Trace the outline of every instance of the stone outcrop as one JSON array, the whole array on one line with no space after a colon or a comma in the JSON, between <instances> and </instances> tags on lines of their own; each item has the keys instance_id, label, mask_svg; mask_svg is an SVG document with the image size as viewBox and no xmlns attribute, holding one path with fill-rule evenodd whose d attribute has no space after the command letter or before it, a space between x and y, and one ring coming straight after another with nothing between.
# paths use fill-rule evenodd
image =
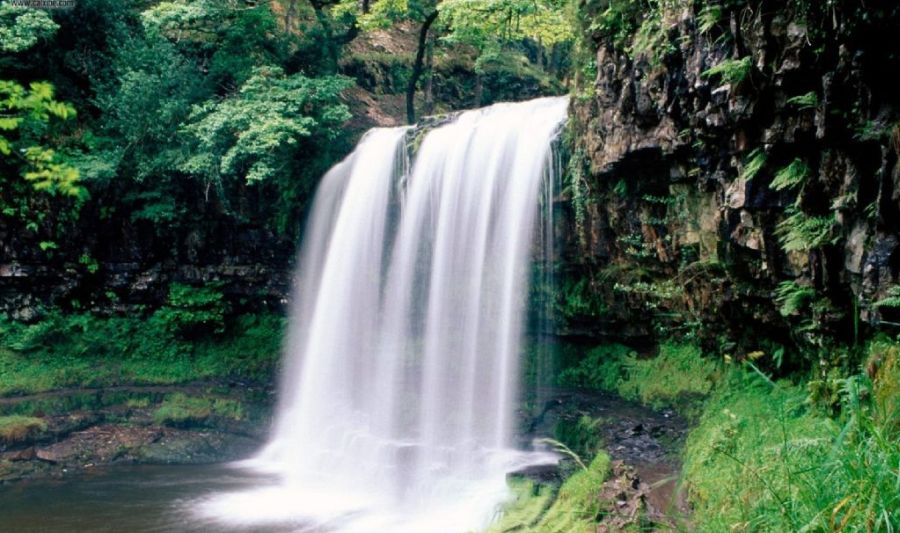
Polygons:
<instances>
[{"instance_id":1,"label":"stone outcrop","mask_svg":"<svg viewBox=\"0 0 900 533\"><path fill-rule=\"evenodd\" d=\"M661 23L669 49L655 57L617 49L611 36L595 33L587 40L596 50L597 79L586 82L572 104L574 137L572 182L563 203L567 211L567 276L588 279L599 311L592 317L570 317L565 332L649 337L657 328L702 324L709 339L723 333L755 346L754 330L786 339L792 326L814 316L820 336L850 339L854 323L891 328L899 310L876 306L900 281L900 182L897 90L883 75L898 68L898 58L883 46L897 25L897 17L865 22L856 11L835 9L834 20L815 21L772 1L727 3L715 25L700 29L699 7L668 14ZM800 310L781 316L775 290L787 280L816 291ZM807 221L800 231L821 231L814 245L795 250L784 244L791 226ZM777 191L771 182L794 162L807 171L798 184ZM745 76L726 79L708 70L727 61L734 64L749 57ZM589 1L581 6L588 21L600 16L602 9ZM795 212L802 216L785 222Z\"/></svg>"}]
</instances>

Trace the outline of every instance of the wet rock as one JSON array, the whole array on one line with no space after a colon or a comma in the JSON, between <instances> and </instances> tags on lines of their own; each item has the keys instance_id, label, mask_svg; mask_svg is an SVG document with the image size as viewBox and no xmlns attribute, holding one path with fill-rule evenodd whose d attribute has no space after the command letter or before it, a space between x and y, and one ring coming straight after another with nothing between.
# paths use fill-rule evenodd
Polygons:
<instances>
[{"instance_id":1,"label":"wet rock","mask_svg":"<svg viewBox=\"0 0 900 533\"><path fill-rule=\"evenodd\" d=\"M556 464L543 464L541 465L530 465L508 473L506 479L526 479L537 483L546 484L559 483L561 479L560 465Z\"/></svg>"}]
</instances>

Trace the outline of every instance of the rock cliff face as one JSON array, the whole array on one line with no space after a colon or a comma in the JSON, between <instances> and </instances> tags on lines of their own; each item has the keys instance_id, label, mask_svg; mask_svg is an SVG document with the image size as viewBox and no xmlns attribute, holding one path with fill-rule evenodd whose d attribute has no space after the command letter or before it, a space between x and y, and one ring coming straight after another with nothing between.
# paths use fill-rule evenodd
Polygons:
<instances>
[{"instance_id":1,"label":"rock cliff face","mask_svg":"<svg viewBox=\"0 0 900 533\"><path fill-rule=\"evenodd\" d=\"M596 79L584 81L572 105L574 144L566 201L568 216L567 269L563 306L569 333L651 335L656 328L701 331L703 336L742 339L747 349L758 349L760 336L783 340L800 326L810 326L796 341L819 343L828 338L851 339L860 325L889 328L899 321L896 308L875 305L896 290L900 268L900 130L897 125L898 93L886 73L899 71L897 49L888 46L899 27L897 8L880 2L866 11L837 5L817 19L816 8L800 9L801 2L710 2L715 11L699 2L664 14L659 27L668 49L653 55L623 48L601 30L587 30L586 46L596 51ZM580 7L590 29L612 2L588 2Z\"/></svg>"},{"instance_id":2,"label":"rock cliff face","mask_svg":"<svg viewBox=\"0 0 900 533\"><path fill-rule=\"evenodd\" d=\"M78 224L67 232L68 238L51 249L42 250L39 236L24 228L0 220L0 310L14 319L28 321L39 318L42 308L53 304L68 309L88 309L105 313L134 311L138 305L154 307L165 301L170 283L176 282L199 286L212 282L222 283L222 292L240 309L279 308L290 290L290 269L296 244L258 226L238 222L232 217L212 212L204 212L201 205L196 207L189 231L162 228L146 222L134 222L127 215L102 218L88 209L81 213Z\"/></svg>"}]
</instances>

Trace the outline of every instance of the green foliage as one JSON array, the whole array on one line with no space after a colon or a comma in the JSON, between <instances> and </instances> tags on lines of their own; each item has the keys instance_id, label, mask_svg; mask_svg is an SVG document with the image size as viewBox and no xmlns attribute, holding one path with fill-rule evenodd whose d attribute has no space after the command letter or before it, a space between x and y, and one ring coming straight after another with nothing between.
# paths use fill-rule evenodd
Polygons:
<instances>
[{"instance_id":1,"label":"green foliage","mask_svg":"<svg viewBox=\"0 0 900 533\"><path fill-rule=\"evenodd\" d=\"M564 318L571 319L590 317L602 317L606 312L606 306L600 296L592 289L590 277L581 277L576 279L567 277L560 285L556 311Z\"/></svg>"},{"instance_id":2,"label":"green foliage","mask_svg":"<svg viewBox=\"0 0 900 533\"><path fill-rule=\"evenodd\" d=\"M689 408L692 401L709 393L718 373L716 363L704 357L700 349L692 345L667 342L660 345L659 353L656 357L643 359L630 349L618 344L604 345L591 350L577 366L565 369L560 374L560 384L566 386L581 386L613 391L628 399L635 400L653 407L674 406L683 410Z\"/></svg>"},{"instance_id":3,"label":"green foliage","mask_svg":"<svg viewBox=\"0 0 900 533\"><path fill-rule=\"evenodd\" d=\"M881 426L895 435L900 435L900 342L882 336L873 340L869 345L867 350L866 365L867 372L872 381L872 411L875 421Z\"/></svg>"},{"instance_id":4,"label":"green foliage","mask_svg":"<svg viewBox=\"0 0 900 533\"><path fill-rule=\"evenodd\" d=\"M802 110L807 109L812 109L818 107L818 95L813 91L808 93L789 98L786 102L790 105L796 106L797 108Z\"/></svg>"},{"instance_id":5,"label":"green foliage","mask_svg":"<svg viewBox=\"0 0 900 533\"><path fill-rule=\"evenodd\" d=\"M601 38L608 39L617 50L625 51L630 43L631 38L639 27L639 21L643 6L638 2L615 0L607 3L606 8L596 16L587 27L587 31Z\"/></svg>"},{"instance_id":6,"label":"green foliage","mask_svg":"<svg viewBox=\"0 0 900 533\"><path fill-rule=\"evenodd\" d=\"M42 431L46 430L47 426L45 421L39 418L17 415L0 416L0 444L14 444L25 440Z\"/></svg>"},{"instance_id":7,"label":"green foliage","mask_svg":"<svg viewBox=\"0 0 900 533\"><path fill-rule=\"evenodd\" d=\"M739 175L739 178L746 181L752 180L762 169L765 165L768 157L763 148L756 148L748 154L747 158L745 159L743 167Z\"/></svg>"},{"instance_id":8,"label":"green foliage","mask_svg":"<svg viewBox=\"0 0 900 533\"><path fill-rule=\"evenodd\" d=\"M545 533L570 533L591 531L595 528L595 524L601 508L601 502L597 495L603 483L609 474L610 458L604 453L598 453L591 462L587 469L581 469L566 480L558 491L556 499L539 521L532 529L521 530Z\"/></svg>"},{"instance_id":9,"label":"green foliage","mask_svg":"<svg viewBox=\"0 0 900 533\"><path fill-rule=\"evenodd\" d=\"M617 390L625 398L637 400L644 404L654 407L672 406L684 411L688 410L697 399L708 394L718 373L718 365L713 361L704 357L700 349L692 345L667 342L660 345L659 353L655 358L643 359L627 357L624 362L626 378L618 385Z\"/></svg>"},{"instance_id":10,"label":"green foliage","mask_svg":"<svg viewBox=\"0 0 900 533\"><path fill-rule=\"evenodd\" d=\"M750 73L752 68L751 58L748 56L738 59L729 59L725 60L705 71L701 75L708 78L718 76L723 82L733 85L737 85L744 81Z\"/></svg>"},{"instance_id":11,"label":"green foliage","mask_svg":"<svg viewBox=\"0 0 900 533\"><path fill-rule=\"evenodd\" d=\"M863 378L846 379L843 388L844 415L838 423L812 411L807 407L805 391L801 387L759 379L756 375L737 372L714 394L697 428L690 433L685 450L684 482L694 509L692 521L698 531L755 530L762 531L891 531L900 526L900 474L895 470L900 462L900 440L873 416L875 406L864 398L866 384Z\"/></svg>"},{"instance_id":12,"label":"green foliage","mask_svg":"<svg viewBox=\"0 0 900 533\"><path fill-rule=\"evenodd\" d=\"M577 366L565 369L560 373L559 384L563 386L573 386L593 388L603 390L614 391L625 377L625 362L627 358L636 359L636 353L628 347L618 344L607 344L592 348Z\"/></svg>"},{"instance_id":13,"label":"green foliage","mask_svg":"<svg viewBox=\"0 0 900 533\"><path fill-rule=\"evenodd\" d=\"M887 291L887 295L873 304L875 307L882 308L882 307L895 309L900 308L900 286L893 286Z\"/></svg>"},{"instance_id":14,"label":"green foliage","mask_svg":"<svg viewBox=\"0 0 900 533\"><path fill-rule=\"evenodd\" d=\"M350 117L347 106L340 101L340 94L352 84L347 78L336 76L312 78L300 74L286 75L280 67L258 67L236 94L220 101L209 101L194 107L182 131L187 137L190 155L179 165L180 170L222 190L232 187L242 190L244 185L272 182L280 200L288 202L284 210L309 193L311 182L299 188L296 177L300 169L294 161L307 150L326 151L342 134L340 127Z\"/></svg>"},{"instance_id":15,"label":"green foliage","mask_svg":"<svg viewBox=\"0 0 900 533\"><path fill-rule=\"evenodd\" d=\"M514 531L525 533L585 533L596 530L602 503L597 495L603 483L609 475L610 457L604 453L599 453L586 468L581 469L565 481L559 489L554 499L551 487L536 485L529 481L519 481L512 484L514 499L505 505L497 522L487 529L485 533L496 533Z\"/></svg>"},{"instance_id":16,"label":"green foliage","mask_svg":"<svg viewBox=\"0 0 900 533\"><path fill-rule=\"evenodd\" d=\"M836 223L834 214L819 216L810 216L792 206L787 209L787 217L777 225L775 232L778 237L783 250L787 252L808 251L834 242L838 238L834 235Z\"/></svg>"},{"instance_id":17,"label":"green foliage","mask_svg":"<svg viewBox=\"0 0 900 533\"><path fill-rule=\"evenodd\" d=\"M587 179L590 174L590 162L583 148L579 147L570 157L563 178L564 184L563 193L569 195L573 206L576 229L579 239L583 240L587 218L587 207L590 200L590 192ZM572 130L567 129L567 134Z\"/></svg>"},{"instance_id":18,"label":"green foliage","mask_svg":"<svg viewBox=\"0 0 900 533\"><path fill-rule=\"evenodd\" d=\"M807 180L810 174L810 167L802 160L798 158L792 161L789 165L779 170L770 185L772 189L778 191L795 188L804 184Z\"/></svg>"},{"instance_id":19,"label":"green foliage","mask_svg":"<svg viewBox=\"0 0 900 533\"><path fill-rule=\"evenodd\" d=\"M15 82L0 80L0 159L0 163L16 168L34 190L67 196L82 197L86 191L79 185L79 173L76 169L62 161L56 151L41 144L41 139L47 134L52 119L65 120L75 117L75 109L69 104L55 99L53 86L45 82L32 82L27 89Z\"/></svg>"},{"instance_id":20,"label":"green foliage","mask_svg":"<svg viewBox=\"0 0 900 533\"><path fill-rule=\"evenodd\" d=\"M0 6L0 52L7 53L17 53L25 51L33 47L40 41L49 39L55 34L59 27L52 19L47 11L11 5L3 2Z\"/></svg>"},{"instance_id":21,"label":"green foliage","mask_svg":"<svg viewBox=\"0 0 900 533\"><path fill-rule=\"evenodd\" d=\"M450 29L443 38L446 42L470 44L482 50L491 49L497 43L520 41L526 39L548 46L571 41L573 37L571 25L567 19L565 11L565 2L554 0L529 1L525 0L505 0L490 2L483 0L443 0L439 5L441 21Z\"/></svg>"},{"instance_id":22,"label":"green foliage","mask_svg":"<svg viewBox=\"0 0 900 533\"><path fill-rule=\"evenodd\" d=\"M559 419L554 429L555 440L548 438L545 442L551 445L558 452L573 459L582 468L586 468L580 457L592 457L599 452L602 444L598 429L604 421L600 418L593 418L583 415L573 422L563 418Z\"/></svg>"},{"instance_id":23,"label":"green foliage","mask_svg":"<svg viewBox=\"0 0 900 533\"><path fill-rule=\"evenodd\" d=\"M698 31L704 35L712 31L718 24L721 19L722 19L723 11L722 5L715 3L704 5L698 14Z\"/></svg>"},{"instance_id":24,"label":"green foliage","mask_svg":"<svg viewBox=\"0 0 900 533\"><path fill-rule=\"evenodd\" d=\"M531 526L539 521L542 515L553 501L554 493L551 487L534 483L528 480L509 480L510 488L514 497L502 507L498 520L482 533L505 533L511 531L522 531L527 532Z\"/></svg>"},{"instance_id":25,"label":"green foliage","mask_svg":"<svg viewBox=\"0 0 900 533\"><path fill-rule=\"evenodd\" d=\"M239 421L245 418L243 406L239 401L227 398L207 397L196 397L188 396L182 393L168 395L153 415L154 421L158 424L180 427L205 424L212 417Z\"/></svg>"},{"instance_id":26,"label":"green foliage","mask_svg":"<svg viewBox=\"0 0 900 533\"><path fill-rule=\"evenodd\" d=\"M153 318L163 324L165 328L178 334L188 336L192 334L213 332L222 334L225 330L225 318L228 308L222 292L222 283L211 283L198 287L177 283L173 283L170 288L166 306L157 311Z\"/></svg>"},{"instance_id":27,"label":"green foliage","mask_svg":"<svg viewBox=\"0 0 900 533\"><path fill-rule=\"evenodd\" d=\"M33 393L68 387L107 387L125 384L175 384L214 379L235 378L259 380L270 379L280 352L283 318L273 315L244 315L236 317L223 334L185 340L175 334L159 319L146 320L138 316L131 318L103 318L88 314L64 314L54 311L36 323L28 324L2 319L0 327L0 396L18 393Z\"/></svg>"},{"instance_id":28,"label":"green foliage","mask_svg":"<svg viewBox=\"0 0 900 533\"><path fill-rule=\"evenodd\" d=\"M816 296L815 290L811 287L800 285L793 281L785 281L780 283L775 292L775 301L779 308L779 312L783 317L787 317L797 315L806 310L808 306Z\"/></svg>"}]
</instances>

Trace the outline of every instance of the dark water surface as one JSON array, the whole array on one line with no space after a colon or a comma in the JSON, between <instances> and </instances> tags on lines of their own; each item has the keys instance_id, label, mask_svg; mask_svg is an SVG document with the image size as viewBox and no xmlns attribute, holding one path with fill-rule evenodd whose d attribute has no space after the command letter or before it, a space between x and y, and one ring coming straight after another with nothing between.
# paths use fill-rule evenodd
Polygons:
<instances>
[{"instance_id":1,"label":"dark water surface","mask_svg":"<svg viewBox=\"0 0 900 533\"><path fill-rule=\"evenodd\" d=\"M268 525L264 528L226 528L220 523L214 523L192 516L190 509L196 501L215 493L228 492L257 486L264 478L227 465L200 465L180 466L130 465L94 469L61 479L45 479L21 482L8 486L0 486L0 533L46 533L103 532L127 533L188 532L268 532L311 531L299 523L279 526Z\"/></svg>"}]
</instances>

